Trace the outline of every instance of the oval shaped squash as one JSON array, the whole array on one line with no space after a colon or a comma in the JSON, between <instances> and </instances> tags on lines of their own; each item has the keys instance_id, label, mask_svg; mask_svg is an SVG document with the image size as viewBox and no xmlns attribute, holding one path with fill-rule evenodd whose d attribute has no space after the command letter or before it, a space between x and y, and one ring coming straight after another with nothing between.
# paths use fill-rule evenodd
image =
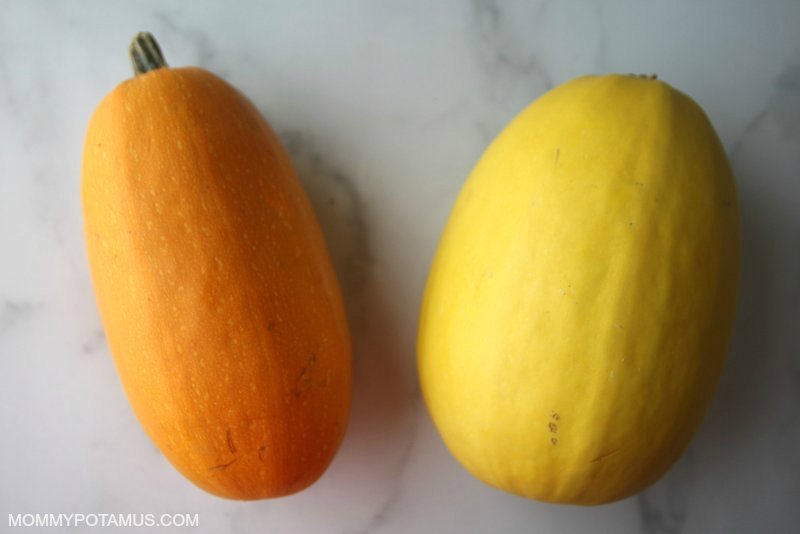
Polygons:
<instances>
[{"instance_id":1,"label":"oval shaped squash","mask_svg":"<svg viewBox=\"0 0 800 534\"><path fill-rule=\"evenodd\" d=\"M103 100L89 123L83 161L82 194L89 262L97 300L108 342L127 395L142 426L172 464L196 485L216 495L237 499L275 497L299 491L315 481L330 463L346 431L351 395L351 347L340 291L318 223L282 145L254 106L239 92L212 73L196 68L159 68L125 81Z\"/></svg>"},{"instance_id":2,"label":"oval shaped squash","mask_svg":"<svg viewBox=\"0 0 800 534\"><path fill-rule=\"evenodd\" d=\"M682 453L702 419L720 376L733 319L739 271L739 224L734 180L722 147L705 114L690 98L659 81L629 76L591 76L572 81L544 95L519 115L488 148L461 191L444 232L428 280L422 307L418 343L418 366L424 398L437 427L450 450L473 475L494 486L524 496L556 503L600 504L630 496L657 480Z\"/></svg>"}]
</instances>

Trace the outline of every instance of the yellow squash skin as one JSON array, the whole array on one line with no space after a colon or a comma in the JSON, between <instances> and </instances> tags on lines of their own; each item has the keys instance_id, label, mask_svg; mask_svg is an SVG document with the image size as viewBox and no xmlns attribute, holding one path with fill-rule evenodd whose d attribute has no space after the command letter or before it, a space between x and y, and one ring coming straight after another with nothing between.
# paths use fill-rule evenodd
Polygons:
<instances>
[{"instance_id":1,"label":"yellow squash skin","mask_svg":"<svg viewBox=\"0 0 800 534\"><path fill-rule=\"evenodd\" d=\"M665 83L636 76L586 76L554 89L525 109L487 149L463 188L447 223L429 277L422 306L418 343L418 367L425 401L440 434L455 457L478 479L509 492L548 502L590 505L610 502L635 494L661 477L686 447L706 411L721 373L734 315L739 272L739 221L734 179L722 146L700 106Z\"/></svg>"},{"instance_id":2,"label":"yellow squash skin","mask_svg":"<svg viewBox=\"0 0 800 534\"><path fill-rule=\"evenodd\" d=\"M174 466L198 486L218 496L245 500L281 496L300 491L318 479L333 459L346 431L351 399L351 345L339 287L319 225L281 143L255 107L242 94L214 74L198 68L160 68L121 83L100 105L89 123L83 159L82 196L89 261L98 305L108 342L127 396L144 429Z\"/></svg>"}]
</instances>

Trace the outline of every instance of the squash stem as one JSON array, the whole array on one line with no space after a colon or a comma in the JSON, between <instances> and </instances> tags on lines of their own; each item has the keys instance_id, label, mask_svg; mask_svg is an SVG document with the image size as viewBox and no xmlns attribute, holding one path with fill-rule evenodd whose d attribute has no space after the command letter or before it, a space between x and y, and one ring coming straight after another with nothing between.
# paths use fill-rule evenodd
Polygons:
<instances>
[{"instance_id":1,"label":"squash stem","mask_svg":"<svg viewBox=\"0 0 800 534\"><path fill-rule=\"evenodd\" d=\"M629 76L642 79L653 80L657 80L658 78L657 74L635 74L631 73L627 75Z\"/></svg>"},{"instance_id":2,"label":"squash stem","mask_svg":"<svg viewBox=\"0 0 800 534\"><path fill-rule=\"evenodd\" d=\"M133 68L134 74L137 76L160 68L164 68L168 66L157 42L151 33L147 32L140 32L135 35L129 48L129 53Z\"/></svg>"}]
</instances>

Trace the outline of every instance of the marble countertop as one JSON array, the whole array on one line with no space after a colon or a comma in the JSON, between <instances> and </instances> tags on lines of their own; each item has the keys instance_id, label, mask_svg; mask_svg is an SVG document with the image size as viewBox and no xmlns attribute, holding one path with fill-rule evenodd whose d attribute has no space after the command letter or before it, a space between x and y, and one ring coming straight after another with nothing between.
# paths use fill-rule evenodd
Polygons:
<instances>
[{"instance_id":1,"label":"marble countertop","mask_svg":"<svg viewBox=\"0 0 800 534\"><path fill-rule=\"evenodd\" d=\"M0 415L0 532L11 513L199 513L199 532L461 533L465 532L710 534L797 532L800 519L800 82L800 3L795 1L603 2L599 1L475 2L237 2L63 2L1 0L0 14ZM740 193L743 227L743 277L735 334L725 374L710 413L684 458L655 487L622 502L595 508L546 505L490 489L466 473L448 453L426 413L416 381L415 344L417 313L427 269L455 194L488 141L529 102L548 89L583 73L651 72L694 97L705 108L730 154ZM129 75L127 42L140 29L154 32L172 65L199 65L225 77L255 101L288 146L325 229L345 292L355 344L355 388L351 425L336 460L320 481L305 492L284 499L247 503L222 500L201 492L176 473L143 433L126 401L106 344L93 297L85 255L79 192L82 145L88 118L103 96Z\"/></svg>"}]
</instances>

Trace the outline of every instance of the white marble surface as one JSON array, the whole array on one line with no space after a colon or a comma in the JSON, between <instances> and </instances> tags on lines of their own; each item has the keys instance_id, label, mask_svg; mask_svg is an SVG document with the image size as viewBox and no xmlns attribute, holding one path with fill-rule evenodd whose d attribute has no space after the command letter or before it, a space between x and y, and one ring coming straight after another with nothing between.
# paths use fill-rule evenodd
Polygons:
<instances>
[{"instance_id":1,"label":"white marble surface","mask_svg":"<svg viewBox=\"0 0 800 534\"><path fill-rule=\"evenodd\" d=\"M800 1L607 2L365 2L172 2L39 2L0 0L0 471L0 531L7 529L7 513L199 512L201 532L461 533L466 532L708 534L798 532L800 521L800 63ZM474 480L451 458L435 431L421 401L416 381L414 348L417 312L427 268L449 209L462 182L488 141L527 103L547 89L582 73L651 72L693 96L708 112L731 156L740 189L744 237L744 269L739 312L729 362L712 410L685 458L659 483L645 493L616 504L594 508L546 505L504 494ZM84 251L79 193L80 160L86 123L101 97L130 74L126 51L130 36L143 28L156 33L171 65L197 64L221 74L251 97L286 141L323 221L345 290L356 348L354 405L348 435L333 465L319 482L301 495L246 504L221 500L197 490L174 471L141 431L124 397L105 342L93 298Z\"/></svg>"}]
</instances>

